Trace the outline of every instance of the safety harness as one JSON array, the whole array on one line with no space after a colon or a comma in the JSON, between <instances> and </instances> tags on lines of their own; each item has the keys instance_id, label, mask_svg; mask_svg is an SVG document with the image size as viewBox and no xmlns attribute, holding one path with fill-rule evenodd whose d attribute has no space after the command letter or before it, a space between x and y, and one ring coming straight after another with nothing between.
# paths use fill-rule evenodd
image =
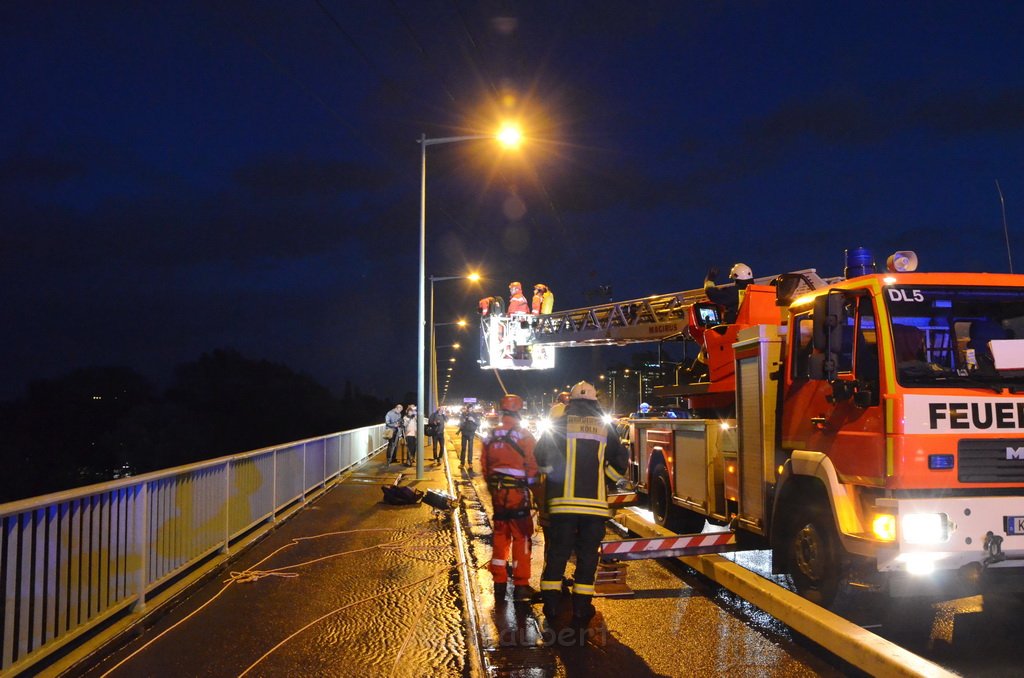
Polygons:
<instances>
[{"instance_id":1,"label":"safety harness","mask_svg":"<svg viewBox=\"0 0 1024 678\"><path fill-rule=\"evenodd\" d=\"M494 499L494 512L493 519L498 520L513 520L530 516L529 484L526 478L507 474L497 471L492 471L487 478L487 485ZM523 504L517 508L504 507L499 509L498 504L504 505L507 501L508 492L513 489L523 490ZM525 461L525 453L510 435L504 435L499 442L510 445ZM516 427L509 430L509 434L520 429Z\"/></svg>"}]
</instances>

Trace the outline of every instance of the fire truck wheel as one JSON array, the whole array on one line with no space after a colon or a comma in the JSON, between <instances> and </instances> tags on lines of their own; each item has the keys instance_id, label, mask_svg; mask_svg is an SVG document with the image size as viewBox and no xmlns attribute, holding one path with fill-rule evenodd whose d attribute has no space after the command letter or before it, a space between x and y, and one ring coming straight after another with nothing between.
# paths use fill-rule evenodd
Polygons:
<instances>
[{"instance_id":1,"label":"fire truck wheel","mask_svg":"<svg viewBox=\"0 0 1024 678\"><path fill-rule=\"evenodd\" d=\"M787 553L788 569L798 593L816 604L827 607L834 601L839 589L843 574L842 560L839 542L831 515L820 506L812 504L798 508L787 540Z\"/></svg>"},{"instance_id":2,"label":"fire truck wheel","mask_svg":"<svg viewBox=\"0 0 1024 678\"><path fill-rule=\"evenodd\" d=\"M705 518L701 515L681 508L672 503L671 483L667 470L662 464L653 470L650 491L650 508L658 525L682 534L698 533L703 529Z\"/></svg>"}]
</instances>

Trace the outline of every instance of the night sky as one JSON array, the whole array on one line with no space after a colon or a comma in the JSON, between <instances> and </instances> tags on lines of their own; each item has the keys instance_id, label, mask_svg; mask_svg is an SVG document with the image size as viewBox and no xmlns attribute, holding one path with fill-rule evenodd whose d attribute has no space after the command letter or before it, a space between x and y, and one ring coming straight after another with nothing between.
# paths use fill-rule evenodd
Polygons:
<instances>
[{"instance_id":1,"label":"night sky","mask_svg":"<svg viewBox=\"0 0 1024 678\"><path fill-rule=\"evenodd\" d=\"M1005 195L1011 250L1018 272L1024 261L1024 3L1006 2L515 2L451 0L295 0L287 2L154 2L12 2L0 6L0 306L4 322L0 398L17 397L28 381L91 365L127 365L165 384L173 367L219 347L286 364L339 392L347 379L376 395L397 397L415 389L420 137L488 133L504 118L522 121L528 143L513 154L484 141L437 146L428 149L428 274L442 276L477 268L491 279L476 287L460 282L438 283L438 323L474 315L477 298L506 292L509 279L552 287L557 309L588 305L587 292L609 284L618 300L699 287L706 268L746 261L759 276L812 267L824 275L841 274L843 248L868 246L880 262L895 249L916 249L923 270L1009 270L997 182ZM622 349L566 349L558 374L502 375L519 392L592 377ZM452 395L494 395L498 382L468 355L458 364ZM459 337L447 326L438 330L440 345Z\"/></svg>"}]
</instances>

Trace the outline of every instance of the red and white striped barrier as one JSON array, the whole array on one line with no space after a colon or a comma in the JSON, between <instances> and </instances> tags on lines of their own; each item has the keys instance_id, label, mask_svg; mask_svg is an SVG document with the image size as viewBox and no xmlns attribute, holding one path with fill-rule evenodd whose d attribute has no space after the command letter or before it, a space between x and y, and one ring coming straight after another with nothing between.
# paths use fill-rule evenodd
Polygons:
<instances>
[{"instance_id":1,"label":"red and white striped barrier","mask_svg":"<svg viewBox=\"0 0 1024 678\"><path fill-rule=\"evenodd\" d=\"M645 538L601 542L601 558L608 560L631 560L696 555L736 550L736 539L734 531L704 534L684 535L673 537Z\"/></svg>"},{"instance_id":2,"label":"red and white striped barrier","mask_svg":"<svg viewBox=\"0 0 1024 678\"><path fill-rule=\"evenodd\" d=\"M639 502L639 495L635 492L626 492L622 493L614 493L606 495L609 506L621 507Z\"/></svg>"}]
</instances>

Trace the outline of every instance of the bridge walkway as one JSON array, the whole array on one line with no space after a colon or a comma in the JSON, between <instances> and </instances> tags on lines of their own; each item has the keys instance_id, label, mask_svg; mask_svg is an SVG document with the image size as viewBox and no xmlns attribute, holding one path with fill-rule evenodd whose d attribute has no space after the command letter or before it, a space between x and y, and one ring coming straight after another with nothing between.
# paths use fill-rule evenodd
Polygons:
<instances>
[{"instance_id":1,"label":"bridge walkway","mask_svg":"<svg viewBox=\"0 0 1024 678\"><path fill-rule=\"evenodd\" d=\"M378 454L242 555L139 636L91 668L85 676L253 676L316 675L459 676L466 675L467 643L452 521L435 517L427 506L393 506L381 503L381 486L403 475L403 483L422 490L447 488L443 467L428 462L424 481L415 481L415 469L396 464L386 467Z\"/></svg>"}]
</instances>

